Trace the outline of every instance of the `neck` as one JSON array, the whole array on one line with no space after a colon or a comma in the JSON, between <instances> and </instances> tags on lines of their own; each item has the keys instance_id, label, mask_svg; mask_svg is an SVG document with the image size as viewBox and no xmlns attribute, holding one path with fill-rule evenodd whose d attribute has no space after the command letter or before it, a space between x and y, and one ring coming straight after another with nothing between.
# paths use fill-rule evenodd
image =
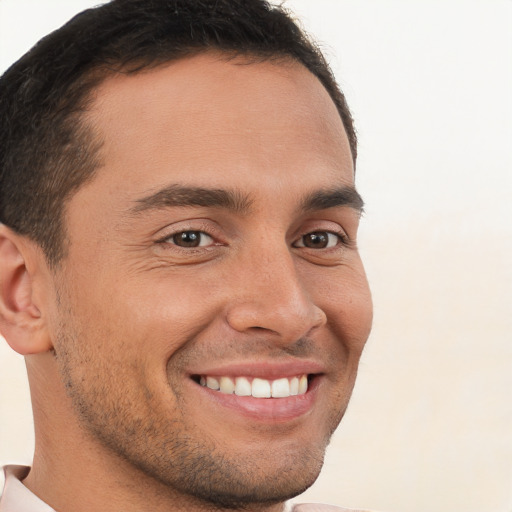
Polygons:
<instances>
[{"instance_id":1,"label":"neck","mask_svg":"<svg viewBox=\"0 0 512 512\"><path fill-rule=\"evenodd\" d=\"M222 512L226 509L179 492L140 470L108 449L79 425L69 399L61 386L57 384L60 380L54 369L50 353L39 357L48 359L43 362L46 367L44 372L34 372L28 360L34 416L36 447L32 469L24 481L25 486L48 505L60 512L103 512L107 503L109 512ZM234 510L257 512L282 512L286 507L282 503L273 505L247 504ZM43 377L46 386L38 385ZM42 367L40 358L37 367ZM40 389L45 389L44 396Z\"/></svg>"},{"instance_id":2,"label":"neck","mask_svg":"<svg viewBox=\"0 0 512 512\"><path fill-rule=\"evenodd\" d=\"M110 512L223 512L229 509L180 493L131 466L128 462L107 456L93 444L84 442L83 438L76 442L66 439L62 439L53 445L47 444L43 447L36 442L36 449L32 468L24 482L27 488L46 503L59 512L104 512L106 502ZM285 509L283 503L271 505L253 504L242 505L235 509L229 508L230 512L234 510L257 512L281 512Z\"/></svg>"}]
</instances>

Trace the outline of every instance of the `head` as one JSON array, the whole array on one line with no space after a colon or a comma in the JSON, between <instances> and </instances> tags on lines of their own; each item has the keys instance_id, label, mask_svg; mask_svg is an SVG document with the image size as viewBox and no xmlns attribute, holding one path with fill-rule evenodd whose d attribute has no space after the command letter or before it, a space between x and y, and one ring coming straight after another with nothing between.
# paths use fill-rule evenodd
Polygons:
<instances>
[{"instance_id":1,"label":"head","mask_svg":"<svg viewBox=\"0 0 512 512\"><path fill-rule=\"evenodd\" d=\"M81 185L92 178L98 166L97 153L102 141L82 120L96 89L106 78L120 73L130 75L190 56L211 51L222 52L226 58L244 56L252 61L293 60L299 62L317 77L328 92L337 108L348 137L354 163L357 155L357 142L351 115L345 100L321 52L283 9L258 0L244 2L167 0L156 1L138 0L116 0L97 8L86 10L72 19L63 27L43 39L4 74L0 82L0 115L3 121L0 127L0 222L35 241L41 246L50 264L56 264L65 253L66 234L63 213L66 202Z\"/></svg>"},{"instance_id":2,"label":"head","mask_svg":"<svg viewBox=\"0 0 512 512\"><path fill-rule=\"evenodd\" d=\"M176 499L222 507L255 509L284 501L306 489L318 477L327 443L346 409L371 321L371 300L355 240L363 202L354 187L355 135L345 101L320 53L282 10L258 1L175 1L119 0L80 15L41 43L7 72L0 83L1 114L7 119L0 138L0 209L1 213L0 256L2 260L0 325L9 344L27 356L37 422L52 421L42 445L52 446L43 458L68 457L65 445L77 439L126 478L136 472L146 483ZM82 461L88 456L85 449L72 454Z\"/></svg>"}]
</instances>

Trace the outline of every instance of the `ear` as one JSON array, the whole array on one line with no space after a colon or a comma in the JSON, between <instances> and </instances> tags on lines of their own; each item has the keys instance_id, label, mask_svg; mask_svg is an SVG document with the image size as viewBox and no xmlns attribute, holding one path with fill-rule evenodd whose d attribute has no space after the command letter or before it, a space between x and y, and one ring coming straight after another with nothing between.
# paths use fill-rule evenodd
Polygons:
<instances>
[{"instance_id":1,"label":"ear","mask_svg":"<svg viewBox=\"0 0 512 512\"><path fill-rule=\"evenodd\" d=\"M42 270L40 266L42 255L35 253L42 252L34 243L19 235L3 224L0 224L0 332L15 351L23 355L34 354L49 351L52 346L42 309L35 298L34 287L34 279L43 278L37 274Z\"/></svg>"}]
</instances>

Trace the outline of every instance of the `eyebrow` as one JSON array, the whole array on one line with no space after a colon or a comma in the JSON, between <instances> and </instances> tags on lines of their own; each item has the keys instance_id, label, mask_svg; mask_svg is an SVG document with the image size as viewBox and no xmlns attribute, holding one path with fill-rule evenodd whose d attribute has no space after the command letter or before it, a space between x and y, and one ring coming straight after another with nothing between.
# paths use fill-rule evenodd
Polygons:
<instances>
[{"instance_id":1,"label":"eyebrow","mask_svg":"<svg viewBox=\"0 0 512 512\"><path fill-rule=\"evenodd\" d=\"M164 188L152 194L137 200L135 206L129 210L131 213L136 214L151 210L160 209L168 207L206 207L221 208L234 211L243 214L248 212L252 203L249 197L236 190L215 189L209 188L184 186L175 184Z\"/></svg>"},{"instance_id":2,"label":"eyebrow","mask_svg":"<svg viewBox=\"0 0 512 512\"><path fill-rule=\"evenodd\" d=\"M209 207L226 209L241 214L248 213L252 204L250 197L236 190L196 187L173 184L158 191L135 201L135 206L129 210L133 215L153 210L172 207ZM315 191L304 198L300 210L305 211L315 211L344 206L352 208L361 214L364 210L364 201L354 187L344 186L339 188Z\"/></svg>"},{"instance_id":3,"label":"eyebrow","mask_svg":"<svg viewBox=\"0 0 512 512\"><path fill-rule=\"evenodd\" d=\"M305 198L302 205L302 209L305 211L315 211L344 206L354 209L361 215L364 211L364 202L362 198L355 188L351 186L344 186L339 188L316 191Z\"/></svg>"}]
</instances>

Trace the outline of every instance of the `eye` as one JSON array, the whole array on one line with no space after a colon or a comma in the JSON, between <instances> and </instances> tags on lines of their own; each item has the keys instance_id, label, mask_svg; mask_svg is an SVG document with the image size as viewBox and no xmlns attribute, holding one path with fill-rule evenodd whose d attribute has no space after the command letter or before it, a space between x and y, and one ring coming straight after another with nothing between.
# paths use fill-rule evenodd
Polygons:
<instances>
[{"instance_id":1,"label":"eye","mask_svg":"<svg viewBox=\"0 0 512 512\"><path fill-rule=\"evenodd\" d=\"M201 231L194 231L193 230L176 233L165 240L172 243L177 246L185 248L191 248L204 247L212 244L213 240L211 236Z\"/></svg>"},{"instance_id":2,"label":"eye","mask_svg":"<svg viewBox=\"0 0 512 512\"><path fill-rule=\"evenodd\" d=\"M336 247L339 243L343 241L341 235L326 231L315 231L304 235L293 245L296 247L305 247L313 249L326 249Z\"/></svg>"}]
</instances>

